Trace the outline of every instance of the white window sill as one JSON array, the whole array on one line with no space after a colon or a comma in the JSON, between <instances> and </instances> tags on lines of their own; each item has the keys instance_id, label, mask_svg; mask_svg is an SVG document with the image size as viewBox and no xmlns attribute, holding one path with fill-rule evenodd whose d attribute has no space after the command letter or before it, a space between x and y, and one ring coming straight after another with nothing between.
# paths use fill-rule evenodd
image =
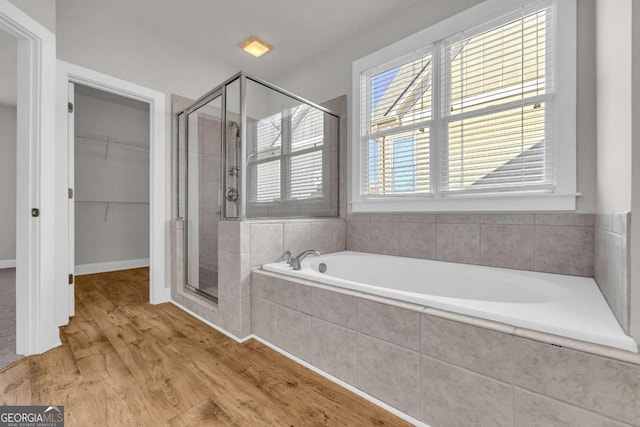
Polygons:
<instances>
[{"instance_id":1,"label":"white window sill","mask_svg":"<svg viewBox=\"0 0 640 427\"><path fill-rule=\"evenodd\" d=\"M485 212L498 211L502 212L517 211L574 211L576 207L576 198L581 194L561 194L535 193L529 194L512 194L473 195L439 198L419 197L409 198L400 197L388 198L373 198L350 201L351 207L353 213L376 212L479 212Z\"/></svg>"}]
</instances>

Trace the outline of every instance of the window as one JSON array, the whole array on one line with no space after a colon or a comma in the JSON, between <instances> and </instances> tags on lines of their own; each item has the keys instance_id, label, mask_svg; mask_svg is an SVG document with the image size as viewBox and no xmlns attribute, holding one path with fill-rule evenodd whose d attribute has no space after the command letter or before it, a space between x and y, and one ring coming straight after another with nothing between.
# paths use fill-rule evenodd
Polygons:
<instances>
[{"instance_id":1,"label":"window","mask_svg":"<svg viewBox=\"0 0 640 427\"><path fill-rule=\"evenodd\" d=\"M575 23L575 1L488 1L487 2L354 63L354 92L360 100L354 113L360 124L354 127L353 185L352 206L354 211L575 209L575 34L568 28L558 25L559 19ZM400 54L410 46L410 54Z\"/></svg>"},{"instance_id":2,"label":"window","mask_svg":"<svg viewBox=\"0 0 640 427\"><path fill-rule=\"evenodd\" d=\"M253 181L249 188L249 202L266 203L309 200L323 197L324 112L307 105L301 104L288 110L257 121L252 127L251 146L256 148L248 163Z\"/></svg>"}]
</instances>

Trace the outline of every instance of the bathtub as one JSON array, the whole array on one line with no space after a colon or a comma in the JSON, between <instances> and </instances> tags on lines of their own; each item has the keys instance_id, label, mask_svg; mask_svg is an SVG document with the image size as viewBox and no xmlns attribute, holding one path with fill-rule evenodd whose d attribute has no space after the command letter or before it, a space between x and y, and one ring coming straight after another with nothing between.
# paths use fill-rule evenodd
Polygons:
<instances>
[{"instance_id":1,"label":"bathtub","mask_svg":"<svg viewBox=\"0 0 640 427\"><path fill-rule=\"evenodd\" d=\"M316 257L310 256L303 261L301 270L295 271L285 262L266 264L262 266L264 270L405 302L489 320L558 336L621 349L637 353L638 347L635 341L624 333L614 316L594 280L589 278L488 267L409 258L346 251ZM322 274L319 269L321 263L326 265L326 271Z\"/></svg>"}]
</instances>

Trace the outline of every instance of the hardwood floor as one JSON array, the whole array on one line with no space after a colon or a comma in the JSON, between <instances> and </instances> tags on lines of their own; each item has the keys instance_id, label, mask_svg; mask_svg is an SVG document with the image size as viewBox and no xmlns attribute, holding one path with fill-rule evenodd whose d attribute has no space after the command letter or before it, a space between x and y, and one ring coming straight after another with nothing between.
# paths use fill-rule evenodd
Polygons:
<instances>
[{"instance_id":1,"label":"hardwood floor","mask_svg":"<svg viewBox=\"0 0 640 427\"><path fill-rule=\"evenodd\" d=\"M239 345L171 304L152 305L148 303L148 269L136 269L78 277L76 285L76 314L60 332L63 345L41 355L28 357L0 372L0 405L48 404L65 406L65 420L68 426L108 425L113 426L189 426L204 425L249 426L269 425L300 426L324 425L337 426L399 426L408 424L254 340Z\"/></svg>"}]
</instances>

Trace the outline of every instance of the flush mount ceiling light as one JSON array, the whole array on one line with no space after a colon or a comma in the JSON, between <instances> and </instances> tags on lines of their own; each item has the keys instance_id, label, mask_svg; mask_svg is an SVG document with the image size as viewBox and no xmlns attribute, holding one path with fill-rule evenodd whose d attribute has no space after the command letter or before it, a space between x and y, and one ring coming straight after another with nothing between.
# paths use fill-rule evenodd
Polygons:
<instances>
[{"instance_id":1,"label":"flush mount ceiling light","mask_svg":"<svg viewBox=\"0 0 640 427\"><path fill-rule=\"evenodd\" d=\"M254 35L252 35L240 44L241 48L248 53L256 57L259 57L272 49L272 46L268 43Z\"/></svg>"}]
</instances>

